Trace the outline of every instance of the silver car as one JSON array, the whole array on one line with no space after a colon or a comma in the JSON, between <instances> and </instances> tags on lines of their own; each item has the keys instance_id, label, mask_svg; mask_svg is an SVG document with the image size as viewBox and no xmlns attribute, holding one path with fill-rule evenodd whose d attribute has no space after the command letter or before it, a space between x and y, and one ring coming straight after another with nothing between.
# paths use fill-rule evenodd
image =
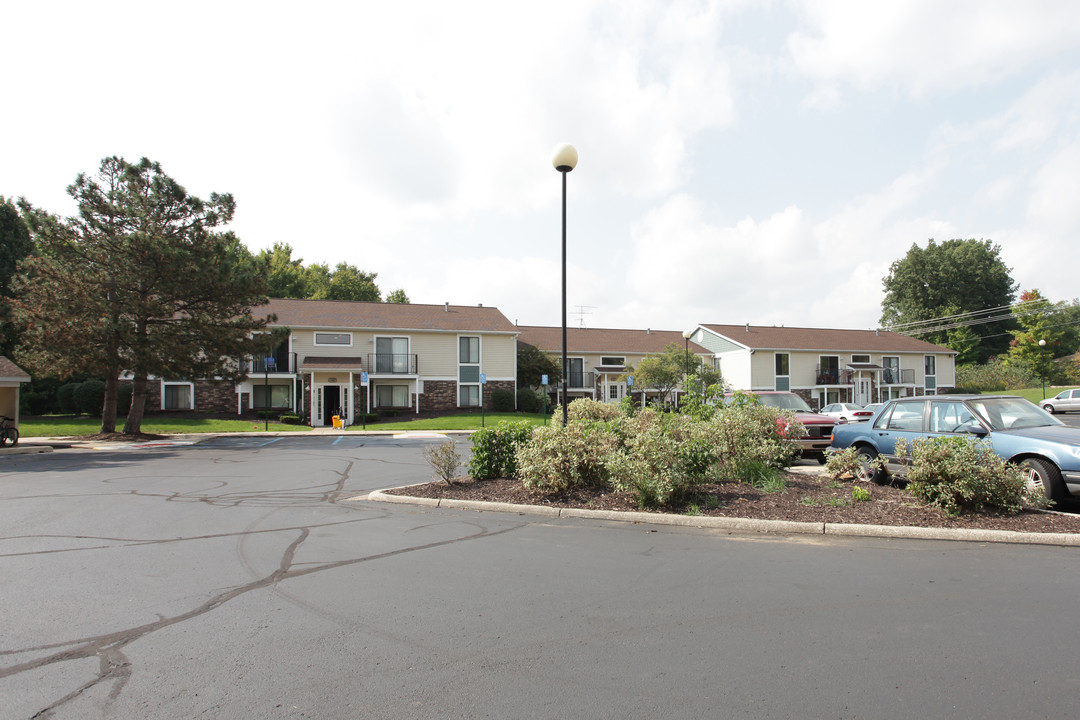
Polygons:
<instances>
[{"instance_id":1,"label":"silver car","mask_svg":"<svg viewBox=\"0 0 1080 720\"><path fill-rule=\"evenodd\" d=\"M1052 398L1042 400L1039 406L1049 413L1061 412L1080 411L1080 389L1074 389L1070 390L1065 390Z\"/></svg>"}]
</instances>

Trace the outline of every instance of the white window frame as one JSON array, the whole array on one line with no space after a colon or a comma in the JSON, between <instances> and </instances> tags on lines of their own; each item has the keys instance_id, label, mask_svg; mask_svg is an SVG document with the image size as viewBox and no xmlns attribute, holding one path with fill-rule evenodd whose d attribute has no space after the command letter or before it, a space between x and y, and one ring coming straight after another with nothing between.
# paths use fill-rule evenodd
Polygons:
<instances>
[{"instance_id":1,"label":"white window frame","mask_svg":"<svg viewBox=\"0 0 1080 720\"><path fill-rule=\"evenodd\" d=\"M411 396L408 383L397 383L381 382L375 386L374 399L376 408L383 407L400 408L409 407L411 404ZM405 387L405 403L400 405L396 404L382 404L379 402L380 392L383 388L387 388L391 390L391 402L394 395L393 388Z\"/></svg>"},{"instance_id":2,"label":"white window frame","mask_svg":"<svg viewBox=\"0 0 1080 720\"><path fill-rule=\"evenodd\" d=\"M474 407L478 408L481 406L483 393L482 392L482 385L478 383L459 383L458 388L457 406L463 408L470 408ZM461 392L466 389L470 389L475 388L477 389L477 402L475 405L471 404L462 404Z\"/></svg>"},{"instance_id":3,"label":"white window frame","mask_svg":"<svg viewBox=\"0 0 1080 720\"><path fill-rule=\"evenodd\" d=\"M774 374L774 390L790 391L791 387L791 354L786 352L775 352L773 366ZM787 369L787 374L782 375L777 372L777 362L780 356L786 357ZM778 380L784 377L787 381L787 387L782 389L779 386Z\"/></svg>"},{"instance_id":4,"label":"white window frame","mask_svg":"<svg viewBox=\"0 0 1080 720\"><path fill-rule=\"evenodd\" d=\"M317 347L353 347L354 343L354 337L352 332L343 332L317 331L313 335L313 344ZM348 336L349 343L320 342L319 340L320 335L331 335Z\"/></svg>"},{"instance_id":5,"label":"white window frame","mask_svg":"<svg viewBox=\"0 0 1080 720\"><path fill-rule=\"evenodd\" d=\"M178 410L194 410L194 383L189 381L162 381L161 383L161 394L160 403L162 411L166 409L166 404L165 400L166 394L166 387L171 386L187 386L189 390L188 403L188 408L175 408Z\"/></svg>"},{"instance_id":6,"label":"white window frame","mask_svg":"<svg viewBox=\"0 0 1080 720\"><path fill-rule=\"evenodd\" d=\"M458 335L458 361L460 365L481 365L483 356L483 340L481 335ZM474 338L477 340L477 354L478 358L475 362L463 360L461 356L461 339L472 339Z\"/></svg>"}]
</instances>

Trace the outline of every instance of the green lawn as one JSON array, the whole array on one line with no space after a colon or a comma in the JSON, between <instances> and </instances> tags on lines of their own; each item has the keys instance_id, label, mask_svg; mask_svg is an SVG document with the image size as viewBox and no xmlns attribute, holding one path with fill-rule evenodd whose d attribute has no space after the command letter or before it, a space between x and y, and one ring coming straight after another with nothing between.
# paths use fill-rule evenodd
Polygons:
<instances>
[{"instance_id":1,"label":"green lawn","mask_svg":"<svg viewBox=\"0 0 1080 720\"><path fill-rule=\"evenodd\" d=\"M415 419L400 418L392 421L386 420L367 424L366 430L476 430L481 428L482 416L477 413L463 413L435 418ZM485 427L493 427L501 421L525 421L535 425L542 425L551 417L538 414L508 413L486 413L483 419ZM347 428L354 431L365 429L361 423Z\"/></svg>"},{"instance_id":2,"label":"green lawn","mask_svg":"<svg viewBox=\"0 0 1080 720\"><path fill-rule=\"evenodd\" d=\"M1017 390L1012 390L1002 391L1001 394L1021 396L1035 404L1039 404L1044 397L1042 387L1036 387ZM1070 387L1053 387L1047 386L1045 390L1045 398L1052 398L1065 389L1074 389ZM1000 393L988 393L982 394L998 394Z\"/></svg>"},{"instance_id":3,"label":"green lawn","mask_svg":"<svg viewBox=\"0 0 1080 720\"><path fill-rule=\"evenodd\" d=\"M142 432L149 434L218 433L252 432L263 431L266 426L263 421L244 420L194 419L159 418L147 415L142 425ZM19 426L20 436L24 438L39 437L62 437L91 435L97 433L101 426L100 418L63 416L46 416L20 419ZM310 431L311 427L300 425L286 425L271 421L268 428L272 431ZM124 419L120 417L117 424L118 430L122 430Z\"/></svg>"}]
</instances>

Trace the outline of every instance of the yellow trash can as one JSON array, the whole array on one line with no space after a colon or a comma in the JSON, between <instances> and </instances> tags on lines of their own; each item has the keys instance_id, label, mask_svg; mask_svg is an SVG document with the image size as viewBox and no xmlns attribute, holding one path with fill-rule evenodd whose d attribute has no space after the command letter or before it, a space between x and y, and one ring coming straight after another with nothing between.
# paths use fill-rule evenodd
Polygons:
<instances>
[{"instance_id":1,"label":"yellow trash can","mask_svg":"<svg viewBox=\"0 0 1080 720\"><path fill-rule=\"evenodd\" d=\"M340 416L334 415L332 418L333 427L337 429L343 428L344 424Z\"/></svg>"}]
</instances>

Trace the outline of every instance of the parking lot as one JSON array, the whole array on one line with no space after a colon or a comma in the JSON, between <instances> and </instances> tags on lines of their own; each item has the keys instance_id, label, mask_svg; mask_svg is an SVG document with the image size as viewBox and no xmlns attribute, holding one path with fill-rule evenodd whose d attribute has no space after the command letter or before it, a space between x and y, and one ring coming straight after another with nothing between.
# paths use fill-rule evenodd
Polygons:
<instances>
[{"instance_id":1,"label":"parking lot","mask_svg":"<svg viewBox=\"0 0 1080 720\"><path fill-rule=\"evenodd\" d=\"M367 717L380 718L748 717L1066 717L1072 714L1076 578L1075 549L963 543L728 534L716 531L382 504L357 499L374 489L429 479L421 448L432 440L315 435L289 438L234 437L188 445L58 452L0 459L0 499L3 509L0 600L5 608L0 645L0 716L15 718Z\"/></svg>"}]
</instances>

